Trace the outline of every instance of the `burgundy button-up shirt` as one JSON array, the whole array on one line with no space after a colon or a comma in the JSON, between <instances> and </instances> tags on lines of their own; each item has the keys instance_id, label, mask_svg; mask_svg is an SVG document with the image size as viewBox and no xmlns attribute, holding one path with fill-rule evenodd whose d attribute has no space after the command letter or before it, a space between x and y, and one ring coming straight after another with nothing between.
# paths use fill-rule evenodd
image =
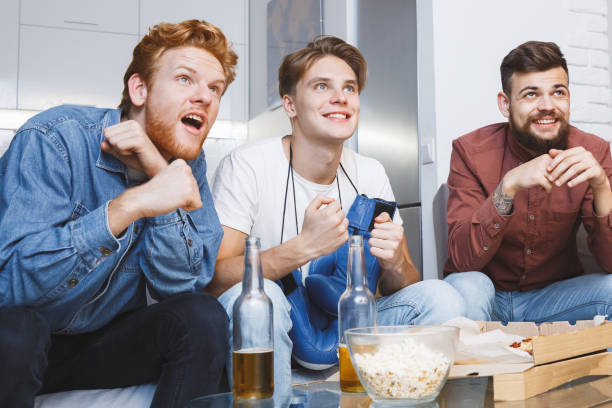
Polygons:
<instances>
[{"instance_id":1,"label":"burgundy button-up shirt","mask_svg":"<svg viewBox=\"0 0 612 408\"><path fill-rule=\"evenodd\" d=\"M584 274L583 269L578 257L576 242L576 232L581 221L586 226L589 248L604 271L612 273L612 215L598 216L594 213L592 191L587 181L572 188L554 186L549 195L539 186L518 192L514 198L512 214L504 216L499 214L491 199L495 189L508 171L534 158L519 145L511 134L507 123L499 123L482 128L454 140L448 181L449 193L447 220L449 228L448 247L449 256L444 268L445 274L466 271L481 271L489 276L497 289L526 291L543 287L554 282ZM611 179L612 175L612 161L609 142L570 126L568 148L581 146L590 151Z\"/></svg>"}]
</instances>

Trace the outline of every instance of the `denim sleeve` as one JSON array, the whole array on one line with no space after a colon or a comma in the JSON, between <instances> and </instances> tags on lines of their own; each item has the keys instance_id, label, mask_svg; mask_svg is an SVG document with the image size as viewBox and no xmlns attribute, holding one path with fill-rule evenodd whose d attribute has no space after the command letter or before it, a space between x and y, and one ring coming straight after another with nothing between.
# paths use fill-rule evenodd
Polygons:
<instances>
[{"instance_id":1,"label":"denim sleeve","mask_svg":"<svg viewBox=\"0 0 612 408\"><path fill-rule=\"evenodd\" d=\"M74 203L71 198L73 172L65 148L53 133L42 133L37 130L26 130L18 133L9 149L0 160L0 307L27 305L37 305L64 295L69 288L68 281L78 278L80 290L87 290L85 286L93 280L84 278L102 265L120 246L108 228L106 204L88 213L79 203Z\"/></svg>"},{"instance_id":2,"label":"denim sleeve","mask_svg":"<svg viewBox=\"0 0 612 408\"><path fill-rule=\"evenodd\" d=\"M217 255L223 232L214 207L206 176L206 169L203 154L191 164L194 176L198 181L202 203L202 208L189 212L179 209L168 214L148 219L145 233L143 253L140 266L144 273L151 296L157 301L177 293L202 290L212 279Z\"/></svg>"}]
</instances>

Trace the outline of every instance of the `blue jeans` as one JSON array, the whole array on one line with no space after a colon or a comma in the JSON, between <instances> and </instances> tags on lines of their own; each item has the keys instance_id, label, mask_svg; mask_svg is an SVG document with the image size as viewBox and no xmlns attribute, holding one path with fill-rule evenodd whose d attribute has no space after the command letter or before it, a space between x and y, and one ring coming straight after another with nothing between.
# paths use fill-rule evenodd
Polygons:
<instances>
[{"instance_id":1,"label":"blue jeans","mask_svg":"<svg viewBox=\"0 0 612 408\"><path fill-rule=\"evenodd\" d=\"M292 326L292 322L290 316L290 306L284 294L278 285L272 281L264 279L264 291L271 300L273 304L274 352L274 381L275 395L287 393L291 385L291 355L292 343L288 334ZM242 282L236 284L222 294L218 300L224 308L230 320L229 329L230 327L229 343L230 352L227 365L230 387L232 382L232 355L231 351L233 348L233 306L235 301L241 293L242 289Z\"/></svg>"},{"instance_id":2,"label":"blue jeans","mask_svg":"<svg viewBox=\"0 0 612 408\"><path fill-rule=\"evenodd\" d=\"M2 359L0 366L0 400L3 407L34 407L34 396L38 394L80 389L116 388L158 381L151 407L183 407L192 399L202 395L218 393L229 390L225 370L227 353L228 319L223 309L213 297L204 293L186 293L172 296L159 303L118 316L105 326L93 332L73 335L53 335L46 320L37 310L25 308L0 308L0 355Z\"/></svg>"},{"instance_id":3,"label":"blue jeans","mask_svg":"<svg viewBox=\"0 0 612 408\"><path fill-rule=\"evenodd\" d=\"M612 275L594 274L589 274L553 283L543 288L525 292L496 290L488 276L480 272L462 272L451 274L444 279L458 290L466 300L466 316L473 320L498 320L503 322L516 321L529 321L533 322L590 320L596 315L608 315L607 320L612 319Z\"/></svg>"},{"instance_id":4,"label":"blue jeans","mask_svg":"<svg viewBox=\"0 0 612 408\"><path fill-rule=\"evenodd\" d=\"M433 324L441 323L464 314L464 301L460 294L450 285L444 281L432 279L419 282L404 288L390 295L377 299L377 324L382 325ZM290 315L290 306L279 286L272 281L264 280L264 290L273 302L274 346L274 375L275 393L287 390L291 385L291 363L292 343L288 334L292 326ZM230 349L232 342L232 310L234 302L240 294L242 289L242 284L238 283L222 294L218 299L230 318ZM230 372L231 366L231 352L227 366Z\"/></svg>"}]
</instances>

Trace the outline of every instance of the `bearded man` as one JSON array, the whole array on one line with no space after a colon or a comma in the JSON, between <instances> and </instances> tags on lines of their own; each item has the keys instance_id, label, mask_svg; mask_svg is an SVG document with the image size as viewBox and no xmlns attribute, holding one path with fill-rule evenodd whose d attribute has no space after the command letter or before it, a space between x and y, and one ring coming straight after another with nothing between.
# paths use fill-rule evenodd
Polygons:
<instances>
[{"instance_id":1,"label":"bearded man","mask_svg":"<svg viewBox=\"0 0 612 408\"><path fill-rule=\"evenodd\" d=\"M530 41L515 48L504 59L500 67L503 92L498 93L498 108L509 122L489 125L454 140L448 181L449 197L447 210L449 255L445 267L446 280L466 298L467 316L475 320L526 321L542 322L546 321L591 319L596 315L612 315L612 193L610 187L612 168L609 142L569 125L570 96L567 64L558 46L553 43ZM586 274L578 258L575 235L581 222L587 231L590 250L606 274Z\"/></svg>"},{"instance_id":2,"label":"bearded man","mask_svg":"<svg viewBox=\"0 0 612 408\"><path fill-rule=\"evenodd\" d=\"M204 21L190 20L175 24L160 24L152 28L134 49L132 61L125 74L123 96L119 110L74 106L59 106L36 115L18 130L12 143L0 161L0 355L4 361L0 369L0 402L7 407L33 407L35 394L87 388L115 388L157 381L152 407L183 407L194 397L228 390L225 365L229 349L228 315L214 297L200 291L211 281L222 233L206 178L206 165L202 145L217 116L221 96L233 80L237 58L220 29ZM147 307L147 291L158 303Z\"/></svg>"}]
</instances>

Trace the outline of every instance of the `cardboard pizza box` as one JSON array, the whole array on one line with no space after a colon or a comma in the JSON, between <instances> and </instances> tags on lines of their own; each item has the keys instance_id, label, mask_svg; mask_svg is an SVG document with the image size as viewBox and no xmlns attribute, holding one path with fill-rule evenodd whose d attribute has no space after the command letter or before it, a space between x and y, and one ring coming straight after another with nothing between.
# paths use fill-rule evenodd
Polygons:
<instances>
[{"instance_id":1,"label":"cardboard pizza box","mask_svg":"<svg viewBox=\"0 0 612 408\"><path fill-rule=\"evenodd\" d=\"M605 375L612 375L612 352L602 352L536 366L520 373L495 374L493 378L494 400L499 401L508 401L523 400L550 390L566 383L586 376Z\"/></svg>"},{"instance_id":2,"label":"cardboard pizza box","mask_svg":"<svg viewBox=\"0 0 612 408\"><path fill-rule=\"evenodd\" d=\"M537 325L531 322L512 322L505 326L499 322L478 322L483 331L499 329L505 332L520 335L526 338L536 336L532 341L534 365L540 365L606 349L612 347L612 322L606 321L597 327L592 319L588 321L577 321L573 326L567 322L547 322Z\"/></svg>"},{"instance_id":3,"label":"cardboard pizza box","mask_svg":"<svg viewBox=\"0 0 612 408\"><path fill-rule=\"evenodd\" d=\"M494 376L494 400L507 401L525 399L556 387L570 381L589 375L612 375L612 353L604 351L612 346L612 322L606 321L597 327L594 321L589 321L579 321L572 325L567 322L551 322L538 325L528 322L514 322L504 325L499 322L477 322L482 332L499 329L505 332L526 337L533 337L532 341L534 363L504 364L480 364L454 365L451 370L451 378L470 376Z\"/></svg>"}]
</instances>

